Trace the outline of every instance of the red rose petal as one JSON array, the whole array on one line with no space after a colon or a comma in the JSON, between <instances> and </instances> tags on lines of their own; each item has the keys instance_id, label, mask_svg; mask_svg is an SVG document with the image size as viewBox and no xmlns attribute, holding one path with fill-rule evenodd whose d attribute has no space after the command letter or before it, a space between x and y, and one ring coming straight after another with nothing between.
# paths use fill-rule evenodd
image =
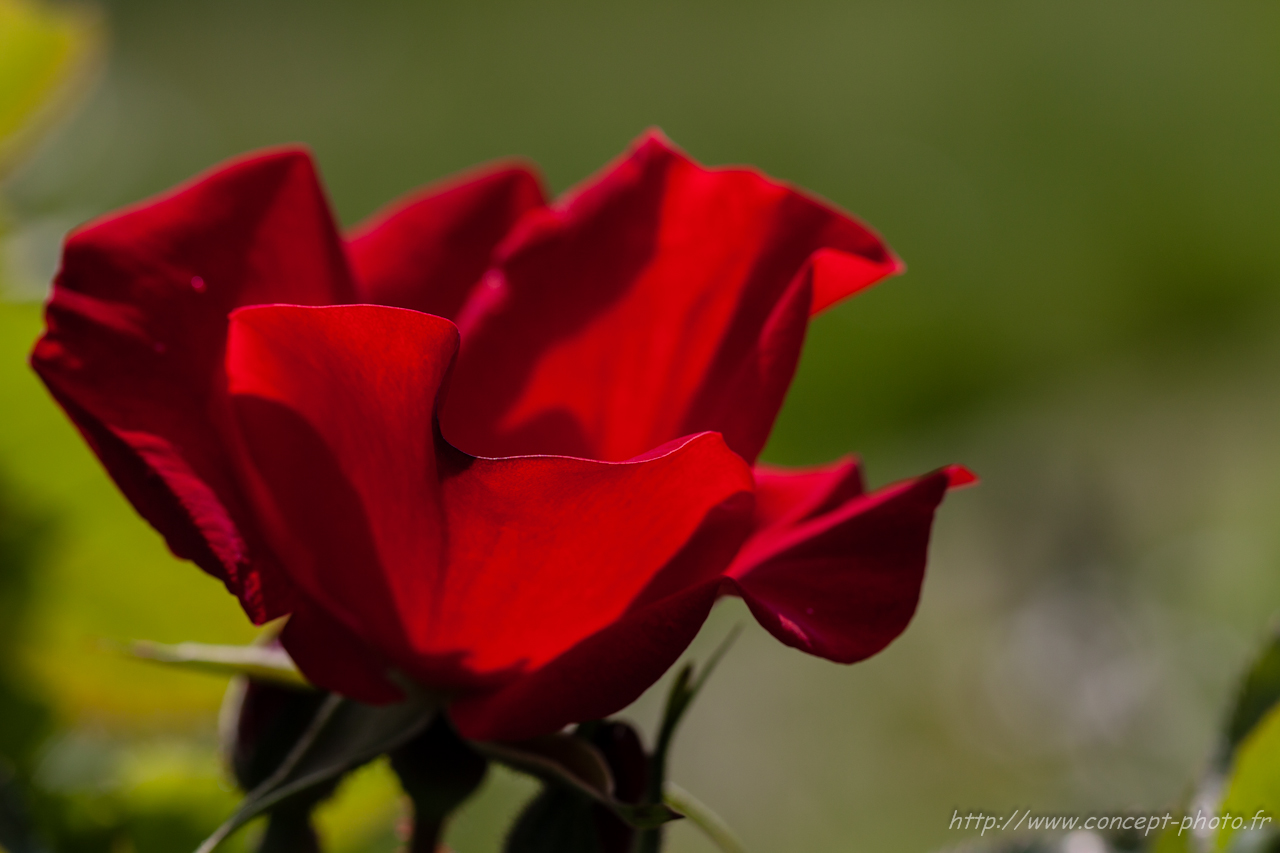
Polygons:
<instances>
[{"instance_id":1,"label":"red rose petal","mask_svg":"<svg viewBox=\"0 0 1280 853\"><path fill-rule=\"evenodd\" d=\"M517 740L557 731L570 723L607 717L631 703L675 662L698 633L718 595L721 583L713 581L692 586L674 595L627 612L610 625L584 639L542 667L528 673L496 692L461 698L450 707L450 714L463 736L484 740Z\"/></svg>"},{"instance_id":2,"label":"red rose petal","mask_svg":"<svg viewBox=\"0 0 1280 853\"><path fill-rule=\"evenodd\" d=\"M392 669L458 697L451 711L464 734L485 738L523 738L612 713L635 698L676 660L721 592L739 593L766 628L787 644L845 663L874 654L905 628L918 601L932 516L945 491L977 481L959 465L867 495L855 460L798 472L748 467L763 445L793 375L810 315L903 268L877 236L841 212L749 169L705 170L652 132L618 162L549 209L535 176L523 167L490 167L408 197L359 228L344 247L307 154L295 150L268 152L231 163L165 196L89 225L70 237L33 364L130 500L176 551L223 579L256 621L292 612L281 641L316 684L368 702L396 701L402 694L387 676ZM464 335L456 376L445 400L460 327ZM354 305L306 308L364 300L416 309ZM445 435L488 458L467 455L445 441Z\"/></svg>"},{"instance_id":3,"label":"red rose petal","mask_svg":"<svg viewBox=\"0 0 1280 853\"><path fill-rule=\"evenodd\" d=\"M298 149L257 154L222 166L164 196L87 225L69 236L47 311L47 330L32 354L33 366L84 434L127 497L165 537L171 549L224 580L257 622L288 610L290 592L270 569L272 560L246 509L223 438L227 419L222 372L227 313L238 306L266 302L314 304L349 301L355 296L342 247L308 153Z\"/></svg>"},{"instance_id":4,"label":"red rose petal","mask_svg":"<svg viewBox=\"0 0 1280 853\"><path fill-rule=\"evenodd\" d=\"M240 431L255 466L249 477L260 483L257 505L289 575L308 598L395 666L436 690L489 691L546 666L587 638L617 623L722 505L736 502L749 512L750 473L714 433L684 438L623 464L558 457L478 459L457 452L432 431L435 393L447 374L457 338L451 322L429 315L372 305L306 309L273 306L244 309L233 314L226 365ZM631 667L644 674L653 667L641 661ZM727 563L737 539L721 555Z\"/></svg>"},{"instance_id":5,"label":"red rose petal","mask_svg":"<svg viewBox=\"0 0 1280 853\"><path fill-rule=\"evenodd\" d=\"M860 464L856 458L846 458L832 464L800 469L778 467L757 463L754 473L756 485L756 533L768 530L784 530L797 523L829 511L846 502L863 494L864 486Z\"/></svg>"},{"instance_id":6,"label":"red rose petal","mask_svg":"<svg viewBox=\"0 0 1280 853\"><path fill-rule=\"evenodd\" d=\"M446 435L469 451L491 456L549 452L610 460L624 459L678 436L706 430L722 431L732 448L750 462L763 446L795 368L809 313L902 267L876 235L847 215L749 169L703 169L654 132L643 138L628 155L548 210L527 215L499 250L497 265L458 316L463 338L456 384L442 418Z\"/></svg>"},{"instance_id":7,"label":"red rose petal","mask_svg":"<svg viewBox=\"0 0 1280 853\"><path fill-rule=\"evenodd\" d=\"M850 496L841 503L832 501L839 493L854 494L850 482L856 470L847 464L841 468L799 474L795 483L780 483L781 474L772 474L761 491L775 493L771 516L744 546L728 573L758 621L784 643L831 660L848 664L876 654L901 633L910 621L919 599L934 512L951 483L950 471L944 470L867 495ZM777 500L784 489L791 492L787 500Z\"/></svg>"},{"instance_id":8,"label":"red rose petal","mask_svg":"<svg viewBox=\"0 0 1280 853\"><path fill-rule=\"evenodd\" d=\"M324 689L339 692L348 697L369 704L387 704L404 700L403 692L387 678L391 664L385 657L372 650L356 633L299 594L299 599L280 635L281 643L295 663L313 684Z\"/></svg>"},{"instance_id":9,"label":"red rose petal","mask_svg":"<svg viewBox=\"0 0 1280 853\"><path fill-rule=\"evenodd\" d=\"M524 165L496 165L482 168L429 187L393 203L356 228L346 245L359 283L361 302L409 308L453 319L489 265L494 249L522 214L546 204L539 177Z\"/></svg>"}]
</instances>

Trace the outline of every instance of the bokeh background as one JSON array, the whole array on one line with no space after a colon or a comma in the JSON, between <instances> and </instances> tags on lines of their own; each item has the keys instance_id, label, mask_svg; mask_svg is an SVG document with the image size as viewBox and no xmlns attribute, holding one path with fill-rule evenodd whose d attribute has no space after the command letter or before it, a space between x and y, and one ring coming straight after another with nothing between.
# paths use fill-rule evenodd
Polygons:
<instances>
[{"instance_id":1,"label":"bokeh background","mask_svg":"<svg viewBox=\"0 0 1280 853\"><path fill-rule=\"evenodd\" d=\"M570 2L344 3L333 0L112 0L81 20L90 58L5 164L0 322L0 747L51 796L88 849L146 853L189 849L235 801L216 760L214 728L223 682L123 659L111 645L134 638L242 642L254 633L220 585L176 560L126 504L25 365L63 233L85 219L159 191L228 156L263 145L301 141L313 147L340 220L351 225L397 194L487 159L518 154L537 162L556 192L592 173L653 124L706 164L752 164L822 195L872 223L907 261L910 271L820 317L765 459L799 465L859 452L876 485L955 461L977 470L982 486L950 496L939 517L921 608L907 633L876 659L847 669L777 645L734 601L721 605L689 654L703 658L736 621L748 628L692 712L676 746L673 777L722 814L755 852L929 851L963 839L947 826L954 810L1108 811L1172 805L1207 759L1237 676L1280 603L1280 5L1264 0L877 0L604 4ZM393 851L399 803L388 771L376 765L351 782L323 818L336 853ZM497 773L449 836L459 853L492 851L532 783ZM646 729L655 723L662 684L626 713ZM711 850L692 828L677 826L669 836L675 853Z\"/></svg>"}]
</instances>

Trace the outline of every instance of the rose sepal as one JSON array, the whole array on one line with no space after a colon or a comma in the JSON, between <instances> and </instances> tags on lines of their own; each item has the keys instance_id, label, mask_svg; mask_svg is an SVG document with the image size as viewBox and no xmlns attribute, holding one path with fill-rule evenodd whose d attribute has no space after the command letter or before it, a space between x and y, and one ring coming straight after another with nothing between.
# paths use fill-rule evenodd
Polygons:
<instances>
[{"instance_id":1,"label":"rose sepal","mask_svg":"<svg viewBox=\"0 0 1280 853\"><path fill-rule=\"evenodd\" d=\"M277 770L245 796L236 812L197 848L197 853L210 853L235 830L289 798L328 783L382 755L397 750L425 731L442 709L442 701L399 679L408 699L404 702L381 706L365 705L335 694L327 696L304 733Z\"/></svg>"}]
</instances>

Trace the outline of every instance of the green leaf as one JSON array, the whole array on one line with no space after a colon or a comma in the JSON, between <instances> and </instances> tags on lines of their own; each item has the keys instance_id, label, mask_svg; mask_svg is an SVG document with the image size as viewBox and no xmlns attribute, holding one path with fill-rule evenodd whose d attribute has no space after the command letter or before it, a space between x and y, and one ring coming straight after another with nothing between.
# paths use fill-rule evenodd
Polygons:
<instances>
[{"instance_id":1,"label":"green leaf","mask_svg":"<svg viewBox=\"0 0 1280 853\"><path fill-rule=\"evenodd\" d=\"M678 673L669 693L655 748L651 760L648 801L659 802L663 799L663 787L665 783L667 758L675 732L684 715L711 675L741 632L741 625L733 628L709 659L700 673L695 676L693 664L688 664Z\"/></svg>"},{"instance_id":2,"label":"green leaf","mask_svg":"<svg viewBox=\"0 0 1280 853\"><path fill-rule=\"evenodd\" d=\"M148 641L139 641L132 644L129 651L133 656L145 660L219 675L240 676L297 687L310 686L284 650L278 646L252 645L243 646L206 644L186 642L173 645L160 644Z\"/></svg>"},{"instance_id":3,"label":"green leaf","mask_svg":"<svg viewBox=\"0 0 1280 853\"><path fill-rule=\"evenodd\" d=\"M1280 706L1273 706L1239 743L1226 785L1226 793L1218 812L1244 817L1246 827L1250 827L1253 817L1260 813L1270 817L1280 815ZM1230 826L1218 831L1216 849L1223 850L1227 848L1234 833ZM1257 828L1274 828L1272 821Z\"/></svg>"},{"instance_id":4,"label":"green leaf","mask_svg":"<svg viewBox=\"0 0 1280 853\"><path fill-rule=\"evenodd\" d=\"M1178 825L1174 824L1162 830L1155 840L1151 848L1151 853L1191 853L1192 834L1188 831L1178 832Z\"/></svg>"},{"instance_id":5,"label":"green leaf","mask_svg":"<svg viewBox=\"0 0 1280 853\"><path fill-rule=\"evenodd\" d=\"M669 692L655 747L651 757L647 791L645 801L655 803L663 801L668 755L676 731L684 715L711 675L741 632L741 625L734 627L709 659L700 673L695 675L693 664L686 664L678 673ZM641 834L637 848L640 853L656 853L662 846L661 829L655 827Z\"/></svg>"},{"instance_id":6,"label":"green leaf","mask_svg":"<svg viewBox=\"0 0 1280 853\"><path fill-rule=\"evenodd\" d=\"M568 789L605 806L625 822L636 828L653 828L682 816L662 803L630 804L618 801L613 795L613 780L606 763L596 748L582 739L565 734L555 734L516 743L481 742L473 744L486 757L533 776L547 783Z\"/></svg>"},{"instance_id":7,"label":"green leaf","mask_svg":"<svg viewBox=\"0 0 1280 853\"><path fill-rule=\"evenodd\" d=\"M1274 853L1280 846L1280 834L1269 828L1256 830L1245 828L1233 834L1226 848L1226 853Z\"/></svg>"},{"instance_id":8,"label":"green leaf","mask_svg":"<svg viewBox=\"0 0 1280 853\"><path fill-rule=\"evenodd\" d=\"M1223 770L1227 769L1236 750L1244 739L1280 699L1280 632L1277 632L1249 669L1240 687L1225 733L1225 740L1219 762Z\"/></svg>"},{"instance_id":9,"label":"green leaf","mask_svg":"<svg viewBox=\"0 0 1280 853\"><path fill-rule=\"evenodd\" d=\"M413 694L407 702L385 706L368 706L331 694L318 711L311 725L277 771L247 795L235 813L199 847L197 853L209 853L239 827L288 798L327 783L385 753L390 752L409 742L425 729L438 712L439 704L428 697Z\"/></svg>"}]
</instances>

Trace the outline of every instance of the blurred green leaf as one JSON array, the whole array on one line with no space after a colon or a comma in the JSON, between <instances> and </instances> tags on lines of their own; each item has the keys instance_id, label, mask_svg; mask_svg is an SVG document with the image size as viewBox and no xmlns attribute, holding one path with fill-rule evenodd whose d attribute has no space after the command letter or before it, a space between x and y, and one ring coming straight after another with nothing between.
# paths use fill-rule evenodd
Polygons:
<instances>
[{"instance_id":1,"label":"blurred green leaf","mask_svg":"<svg viewBox=\"0 0 1280 853\"><path fill-rule=\"evenodd\" d=\"M1151 853L1190 853L1191 834L1187 832L1179 833L1178 827L1174 825L1163 830L1157 837L1151 849Z\"/></svg>"},{"instance_id":2,"label":"blurred green leaf","mask_svg":"<svg viewBox=\"0 0 1280 853\"><path fill-rule=\"evenodd\" d=\"M717 666L741 632L741 625L734 627L710 657L700 673L695 676L693 664L686 664L678 673L669 692L653 753L651 757L646 802L663 802L666 777L667 757L677 728L684 715ZM641 835L638 845L639 853L656 853L661 847L661 828L654 828Z\"/></svg>"},{"instance_id":3,"label":"blurred green leaf","mask_svg":"<svg viewBox=\"0 0 1280 853\"><path fill-rule=\"evenodd\" d=\"M1280 814L1280 707L1273 706L1242 741L1237 749L1226 787L1226 793L1218 812L1245 817L1247 827L1250 819L1260 812L1273 816ZM1226 850L1234 833L1227 825L1217 833L1216 849Z\"/></svg>"},{"instance_id":4,"label":"blurred green leaf","mask_svg":"<svg viewBox=\"0 0 1280 853\"><path fill-rule=\"evenodd\" d=\"M131 655L141 659L221 675L240 676L297 687L310 686L283 649L275 646L249 645L219 645L187 642L170 645L138 640L130 648Z\"/></svg>"},{"instance_id":5,"label":"blurred green leaf","mask_svg":"<svg viewBox=\"0 0 1280 853\"><path fill-rule=\"evenodd\" d=\"M1226 853L1274 853L1280 849L1280 835L1274 830L1269 828L1253 830L1247 828L1234 834L1227 846Z\"/></svg>"},{"instance_id":6,"label":"blurred green leaf","mask_svg":"<svg viewBox=\"0 0 1280 853\"><path fill-rule=\"evenodd\" d=\"M1231 760L1240 744L1280 699L1280 632L1273 632L1271 640L1249 669L1240 687L1225 733L1225 742L1219 764L1225 769L1230 766Z\"/></svg>"},{"instance_id":7,"label":"blurred green leaf","mask_svg":"<svg viewBox=\"0 0 1280 853\"><path fill-rule=\"evenodd\" d=\"M701 671L695 676L694 664L688 664L678 673L669 693L652 758L649 779L649 800L657 803L663 799L667 757L675 732L684 715L711 675L741 632L741 626L737 625L729 633L713 653Z\"/></svg>"}]
</instances>

